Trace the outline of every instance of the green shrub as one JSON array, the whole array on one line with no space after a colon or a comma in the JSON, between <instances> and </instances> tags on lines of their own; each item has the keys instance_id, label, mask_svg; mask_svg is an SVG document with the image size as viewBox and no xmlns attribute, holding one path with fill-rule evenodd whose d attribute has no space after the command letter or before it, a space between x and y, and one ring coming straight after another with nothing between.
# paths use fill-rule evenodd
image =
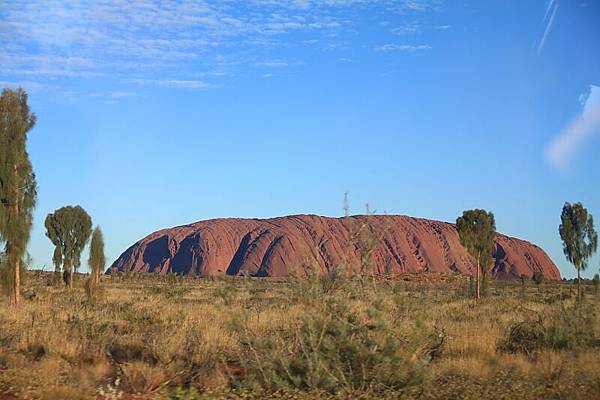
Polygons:
<instances>
[{"instance_id":1,"label":"green shrub","mask_svg":"<svg viewBox=\"0 0 600 400\"><path fill-rule=\"evenodd\" d=\"M580 305L567 309L562 308L559 312L555 314L552 322L548 328L550 342L555 349L578 349L593 346L598 344L598 340L594 329L596 316L595 309L591 306Z\"/></svg>"},{"instance_id":2,"label":"green shrub","mask_svg":"<svg viewBox=\"0 0 600 400\"><path fill-rule=\"evenodd\" d=\"M529 354L547 347L548 343L548 337L546 328L540 321L524 321L513 325L507 339L500 344L499 348L504 351L514 353L520 352L522 353Z\"/></svg>"},{"instance_id":3,"label":"green shrub","mask_svg":"<svg viewBox=\"0 0 600 400\"><path fill-rule=\"evenodd\" d=\"M537 321L528 320L513 325L506 339L498 345L500 350L513 353L518 352L531 355L543 349L563 349L576 350L598 345L599 343L594 330L595 310L590 306L578 305L568 308L562 308L545 319L539 316Z\"/></svg>"},{"instance_id":4,"label":"green shrub","mask_svg":"<svg viewBox=\"0 0 600 400\"><path fill-rule=\"evenodd\" d=\"M423 335L419 331L419 339L411 340L399 337L391 331L376 308L368 310L366 316L351 312L346 306L335 300L330 299L323 313L307 313L294 333L286 337L271 336L250 338L247 342L252 362L245 369L251 373L250 382L257 381L264 389L272 391L285 389L322 390L330 393L362 391L380 392L391 389L397 389L424 382L426 376L423 366L432 359L431 348L440 345L429 335Z\"/></svg>"}]
</instances>

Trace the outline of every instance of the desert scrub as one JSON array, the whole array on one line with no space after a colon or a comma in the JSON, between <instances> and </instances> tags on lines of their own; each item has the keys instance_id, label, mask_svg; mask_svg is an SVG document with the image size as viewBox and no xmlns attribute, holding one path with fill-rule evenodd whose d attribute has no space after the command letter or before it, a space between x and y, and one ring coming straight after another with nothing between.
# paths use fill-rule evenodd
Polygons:
<instances>
[{"instance_id":1,"label":"desert scrub","mask_svg":"<svg viewBox=\"0 0 600 400\"><path fill-rule=\"evenodd\" d=\"M550 349L559 350L563 349L574 350L579 350L594 346L599 346L600 342L595 331L596 309L589 304L575 304L567 308L562 303L560 308L547 315L538 315L536 319L525 320L512 326L506 339L499 344L499 349L508 352L519 352L532 355L544 349Z\"/></svg>"},{"instance_id":2,"label":"desert scrub","mask_svg":"<svg viewBox=\"0 0 600 400\"><path fill-rule=\"evenodd\" d=\"M186 286L176 286L166 284L168 285L154 286L149 286L144 288L143 291L148 295L163 295L167 299L182 299L191 292L191 288Z\"/></svg>"},{"instance_id":3,"label":"desert scrub","mask_svg":"<svg viewBox=\"0 0 600 400\"><path fill-rule=\"evenodd\" d=\"M464 278L442 282L437 275L420 274L389 277L384 281L342 277L333 284L310 280L291 279L160 277L150 274L121 278L103 277L102 294L91 299L84 292L85 277L78 275L74 291L51 285L52 273L30 272L23 292L32 294L24 298L18 314L0 299L0 397L31 399L98 399L102 392L109 398L189 398L214 399L293 398L297 399L446 398L560 398L579 399L600 398L600 350L586 332L600 333L600 320L591 316L600 299L590 295L586 300L591 311L582 312L589 325L582 325L571 309L573 300L561 294L568 293L572 284L546 283L542 295L534 287L522 297L518 283L492 281L492 289L502 288L500 297L476 301L455 296L456 290ZM523 321L537 321L540 316L545 328L555 326L553 337L569 339L558 351L548 347L535 352L535 357L499 349L498 344L508 338L512 326ZM545 301L548 296L556 296L556 301Z\"/></svg>"},{"instance_id":4,"label":"desert scrub","mask_svg":"<svg viewBox=\"0 0 600 400\"><path fill-rule=\"evenodd\" d=\"M378 302L363 312L353 311L337 297L326 298L323 307L310 309L290 331L261 336L248 335L244 340L246 351L244 369L249 372L245 381L238 382L242 386L258 384L262 390L273 391L285 389L320 390L330 393L380 392L400 389L407 386L421 384L426 381L427 375L425 367L443 344L443 336L425 331L421 324L417 324L412 337L401 336L390 327Z\"/></svg>"}]
</instances>

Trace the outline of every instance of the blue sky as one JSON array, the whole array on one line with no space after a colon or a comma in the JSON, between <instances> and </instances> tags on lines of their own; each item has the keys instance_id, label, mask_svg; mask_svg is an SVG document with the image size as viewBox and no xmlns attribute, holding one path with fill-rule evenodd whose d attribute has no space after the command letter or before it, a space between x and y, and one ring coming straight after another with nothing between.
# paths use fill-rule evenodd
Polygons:
<instances>
[{"instance_id":1,"label":"blue sky","mask_svg":"<svg viewBox=\"0 0 600 400\"><path fill-rule=\"evenodd\" d=\"M302 213L341 216L344 191L350 191L352 213L362 213L367 202L376 211L452 221L466 208L485 208L495 212L498 230L543 246L566 277L575 273L564 257L557 227L563 202L582 201L600 222L600 69L600 4L593 1L561 0L519 1L365 0L127 1L107 0L64 5L59 1L16 1L0 6L0 85L25 87L39 122L30 134L29 151L38 177L39 197L30 249L36 267L51 269L52 246L44 235L43 220L48 213L66 204L81 204L105 232L108 257L111 261L135 241L157 229L215 217L265 217ZM585 277L598 271L600 257L594 258Z\"/></svg>"}]
</instances>

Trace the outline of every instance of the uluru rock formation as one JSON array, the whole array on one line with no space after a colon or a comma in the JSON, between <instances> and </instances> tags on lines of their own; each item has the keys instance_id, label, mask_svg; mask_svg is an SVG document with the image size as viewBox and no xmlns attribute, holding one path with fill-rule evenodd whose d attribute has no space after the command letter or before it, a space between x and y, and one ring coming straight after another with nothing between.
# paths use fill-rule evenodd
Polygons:
<instances>
[{"instance_id":1,"label":"uluru rock formation","mask_svg":"<svg viewBox=\"0 0 600 400\"><path fill-rule=\"evenodd\" d=\"M201 275L246 274L277 277L289 275L308 262L321 272L331 271L342 263L357 271L360 264L361 249L372 247L371 260L377 273L410 272L422 271L476 273L473 259L461 245L454 224L405 216L355 216L343 218L333 218L310 215L299 215L266 219L214 219L162 230L152 233L126 250L106 272L111 273L120 271L188 274ZM531 277L534 271L541 271L546 279L559 280L561 272L541 248L526 241L497 234L493 251L494 263L493 274L500 278L516 278L523 274Z\"/></svg>"}]
</instances>

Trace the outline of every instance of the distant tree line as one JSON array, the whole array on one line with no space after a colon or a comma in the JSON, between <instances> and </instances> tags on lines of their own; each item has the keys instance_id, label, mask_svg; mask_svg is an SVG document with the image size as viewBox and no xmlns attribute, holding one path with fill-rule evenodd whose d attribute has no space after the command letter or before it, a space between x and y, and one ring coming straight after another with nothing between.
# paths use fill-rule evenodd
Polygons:
<instances>
[{"instance_id":1,"label":"distant tree line","mask_svg":"<svg viewBox=\"0 0 600 400\"><path fill-rule=\"evenodd\" d=\"M10 298L11 305L18 306L20 299L21 283L27 257L27 246L31 233L33 213L37 198L37 187L36 178L26 147L29 132L35 125L37 116L29 109L27 93L21 88L14 90L5 87L0 96L0 246L0 282ZM101 229L97 226L93 229L92 219L80 205L62 207L49 214L45 219L46 235L54 246L53 261L57 282L61 274L66 285L72 289L75 273L79 270L81 253L90 241L88 264L90 268L89 284L93 286L98 284L106 262L104 251L104 239ZM493 248L496 231L494 213L481 209L466 210L455 222L461 244L474 259L476 280L475 297L487 294L489 280L493 266ZM587 269L589 260L597 250L598 235L594 227L593 217L581 203L570 204L566 202L562 210L559 230L565 256L574 265L577 272L578 298L581 298L581 272ZM534 271L532 278L539 285L544 278L540 271ZM593 281L597 289L600 281L597 273Z\"/></svg>"}]
</instances>

